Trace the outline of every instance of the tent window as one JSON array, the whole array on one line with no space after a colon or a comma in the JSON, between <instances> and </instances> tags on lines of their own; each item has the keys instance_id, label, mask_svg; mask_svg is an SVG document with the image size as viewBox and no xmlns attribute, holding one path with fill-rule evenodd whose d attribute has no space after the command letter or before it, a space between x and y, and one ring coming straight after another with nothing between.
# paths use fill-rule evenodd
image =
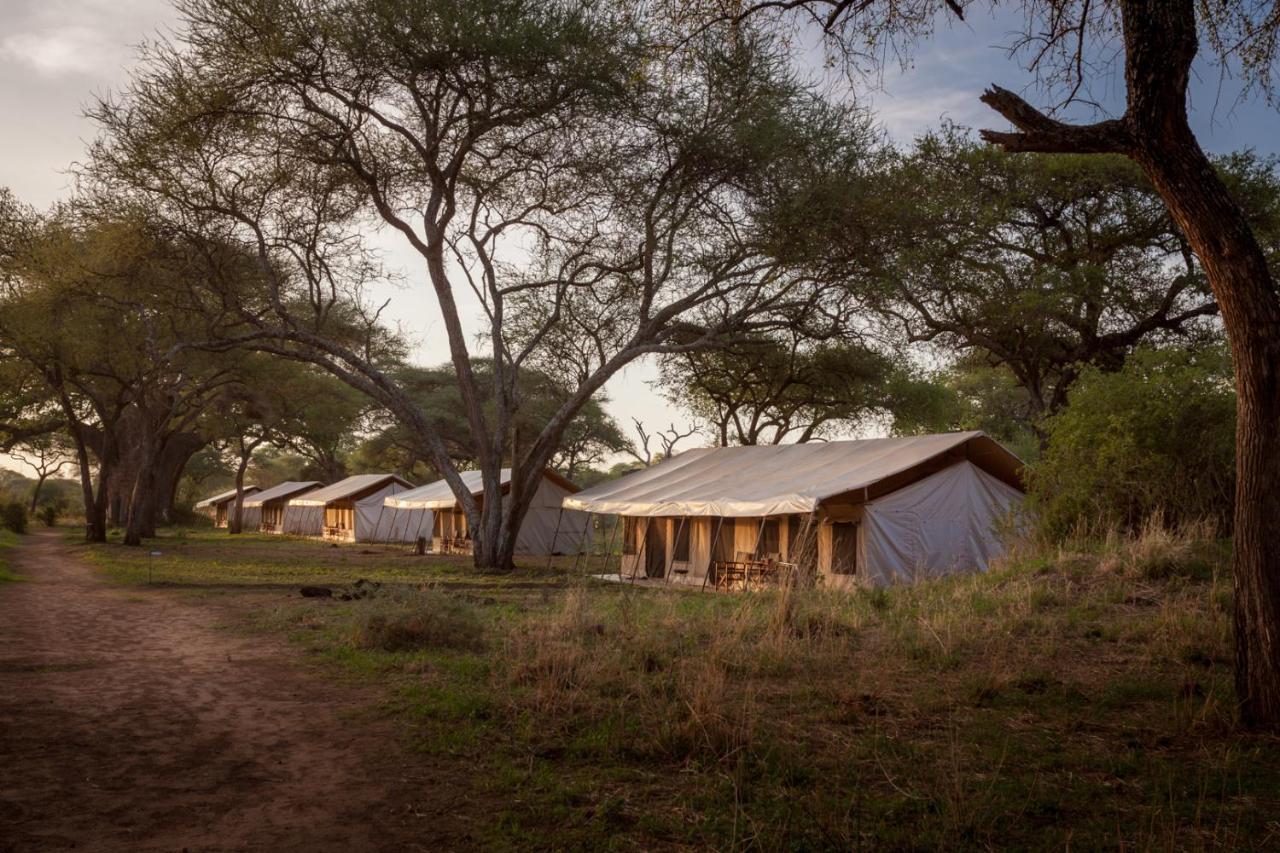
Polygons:
<instances>
[{"instance_id":1,"label":"tent window","mask_svg":"<svg viewBox=\"0 0 1280 853\"><path fill-rule=\"evenodd\" d=\"M638 527L637 523L638 519L634 517L623 517L623 555L636 555L638 548Z\"/></svg>"},{"instance_id":2,"label":"tent window","mask_svg":"<svg viewBox=\"0 0 1280 853\"><path fill-rule=\"evenodd\" d=\"M693 523L693 519L685 517L671 520L676 527L676 533L673 552L673 562L688 562L690 558L690 529Z\"/></svg>"},{"instance_id":3,"label":"tent window","mask_svg":"<svg viewBox=\"0 0 1280 853\"><path fill-rule=\"evenodd\" d=\"M853 522L838 522L832 524L832 543L831 570L833 574L852 575L857 574L857 556L858 524Z\"/></svg>"},{"instance_id":4,"label":"tent window","mask_svg":"<svg viewBox=\"0 0 1280 853\"><path fill-rule=\"evenodd\" d=\"M780 533L780 521L775 518L768 518L763 520L763 527L760 534L759 554L781 554Z\"/></svg>"}]
</instances>

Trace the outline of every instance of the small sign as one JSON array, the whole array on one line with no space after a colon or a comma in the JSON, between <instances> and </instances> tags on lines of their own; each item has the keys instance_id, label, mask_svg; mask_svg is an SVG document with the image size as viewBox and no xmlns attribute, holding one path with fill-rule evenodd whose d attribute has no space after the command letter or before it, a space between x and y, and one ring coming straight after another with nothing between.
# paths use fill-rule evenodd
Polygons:
<instances>
[{"instance_id":1,"label":"small sign","mask_svg":"<svg viewBox=\"0 0 1280 853\"><path fill-rule=\"evenodd\" d=\"M158 551L151 551L150 554L151 557L157 557L162 556L162 552Z\"/></svg>"}]
</instances>

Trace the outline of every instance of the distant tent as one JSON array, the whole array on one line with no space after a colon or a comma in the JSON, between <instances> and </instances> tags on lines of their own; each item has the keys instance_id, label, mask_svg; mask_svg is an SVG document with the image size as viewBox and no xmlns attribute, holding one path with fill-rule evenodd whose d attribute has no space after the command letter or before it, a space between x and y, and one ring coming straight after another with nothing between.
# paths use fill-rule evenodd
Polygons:
<instances>
[{"instance_id":1,"label":"distant tent","mask_svg":"<svg viewBox=\"0 0 1280 853\"><path fill-rule=\"evenodd\" d=\"M236 490L232 490L207 498L195 504L195 509L204 511L213 518L216 527L224 528L229 526L229 515L234 505ZM247 499L242 504L242 530L256 530L259 523L258 511L249 509ZM262 490L254 485L244 486L242 493L245 498Z\"/></svg>"},{"instance_id":2,"label":"distant tent","mask_svg":"<svg viewBox=\"0 0 1280 853\"><path fill-rule=\"evenodd\" d=\"M622 575L718 585L727 578L774 577L780 566L812 565L824 583L880 585L970 570L984 570L1003 547L995 527L1023 501L1022 464L1015 455L979 431L933 435L792 445L710 448L688 451L656 465L563 499L565 508L622 517Z\"/></svg>"},{"instance_id":3,"label":"distant tent","mask_svg":"<svg viewBox=\"0 0 1280 853\"><path fill-rule=\"evenodd\" d=\"M568 511L561 513L561 500L579 491L579 487L554 471L545 470L533 497L531 505L517 534L516 553L526 555L570 554L578 551L586 535L588 518L585 513ZM432 549L437 552L470 553L471 538L465 515L447 481L441 480L386 498L387 508L402 510L434 510L434 523L431 529ZM481 471L464 471L459 473L464 485L483 506L484 495ZM503 494L510 493L511 469L501 469L500 480Z\"/></svg>"},{"instance_id":4,"label":"distant tent","mask_svg":"<svg viewBox=\"0 0 1280 853\"><path fill-rule=\"evenodd\" d=\"M259 492L243 503L246 510L256 510L259 514L260 521L258 528L261 532L278 534L285 532L292 515L300 514L302 507L292 507L291 500L321 488L323 484L317 481L301 481L299 482L285 482L264 491Z\"/></svg>"},{"instance_id":5,"label":"distant tent","mask_svg":"<svg viewBox=\"0 0 1280 853\"><path fill-rule=\"evenodd\" d=\"M285 532L351 542L414 542L420 530L430 530L432 513L425 511L396 514L385 510L384 500L390 496L412 488L412 484L394 474L362 474L353 476L293 499L288 503L296 518L286 525Z\"/></svg>"}]
</instances>

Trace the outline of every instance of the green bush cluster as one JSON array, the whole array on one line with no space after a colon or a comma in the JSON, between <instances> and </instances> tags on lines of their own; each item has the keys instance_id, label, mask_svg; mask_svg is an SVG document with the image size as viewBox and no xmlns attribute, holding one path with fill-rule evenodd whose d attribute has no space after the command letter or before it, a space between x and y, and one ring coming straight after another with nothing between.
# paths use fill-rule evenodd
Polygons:
<instances>
[{"instance_id":1,"label":"green bush cluster","mask_svg":"<svg viewBox=\"0 0 1280 853\"><path fill-rule=\"evenodd\" d=\"M1086 370L1071 393L1067 408L1044 422L1047 443L1041 459L1032 466L1032 492L1043 534L1057 540L1081 528L1116 527L1132 533L1156 515L1172 526L1207 521L1215 524L1220 532L1229 532L1234 493L1234 438L1236 401L1230 359L1225 345L1190 349L1139 349L1119 371Z\"/></svg>"},{"instance_id":2,"label":"green bush cluster","mask_svg":"<svg viewBox=\"0 0 1280 853\"><path fill-rule=\"evenodd\" d=\"M0 506L0 527L17 534L23 534L27 532L28 518L26 507L18 502L8 502Z\"/></svg>"}]
</instances>

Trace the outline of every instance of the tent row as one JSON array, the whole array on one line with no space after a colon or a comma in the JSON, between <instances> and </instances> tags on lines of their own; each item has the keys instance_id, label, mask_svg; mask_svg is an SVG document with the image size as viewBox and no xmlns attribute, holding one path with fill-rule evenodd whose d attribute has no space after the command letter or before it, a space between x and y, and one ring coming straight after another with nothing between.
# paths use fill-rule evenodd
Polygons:
<instances>
[{"instance_id":1,"label":"tent row","mask_svg":"<svg viewBox=\"0 0 1280 853\"><path fill-rule=\"evenodd\" d=\"M579 554L602 543L591 542L592 516L604 516L614 524L603 549L606 563L617 555L619 576L724 587L776 580L786 572L813 571L829 586L881 585L986 568L1002 552L1002 528L1012 522L1024 500L1023 464L1014 454L980 431L793 445L695 449L585 491L552 471L545 471L517 537L518 555ZM471 530L449 484L443 480L416 488L395 474L364 474L327 486L315 482L282 484L245 499L245 528L352 542L412 542L427 538L434 553L471 553ZM482 506L486 499L480 472L461 472L462 484ZM223 522L234 492L202 501ZM511 471L504 468L499 479L503 495L511 490Z\"/></svg>"},{"instance_id":2,"label":"tent row","mask_svg":"<svg viewBox=\"0 0 1280 853\"><path fill-rule=\"evenodd\" d=\"M1012 521L1025 496L1021 460L981 431L893 438L689 450L656 465L564 498L565 509L616 517L621 539L619 574L625 579L649 579L717 586L751 585L752 578L767 582L789 571L812 570L829 586L883 585L966 571L985 570L1002 549L1002 527Z\"/></svg>"},{"instance_id":3,"label":"tent row","mask_svg":"<svg viewBox=\"0 0 1280 853\"><path fill-rule=\"evenodd\" d=\"M372 543L413 543L425 538L435 553L471 553L471 532L449 484L443 480L416 488L395 474L360 474L327 486L318 482L286 482L266 490L253 486L244 488L242 528L266 533L323 538L330 541ZM517 536L516 554L541 555L575 553L584 547L588 517L583 513L562 511L561 499L579 490L575 484L553 472L546 470ZM195 506L211 513L217 526L226 528L236 495L234 490L203 500ZM484 498L480 472L470 471L461 474L465 486L482 506ZM503 469L500 480L504 494L510 491L511 470Z\"/></svg>"}]
</instances>

